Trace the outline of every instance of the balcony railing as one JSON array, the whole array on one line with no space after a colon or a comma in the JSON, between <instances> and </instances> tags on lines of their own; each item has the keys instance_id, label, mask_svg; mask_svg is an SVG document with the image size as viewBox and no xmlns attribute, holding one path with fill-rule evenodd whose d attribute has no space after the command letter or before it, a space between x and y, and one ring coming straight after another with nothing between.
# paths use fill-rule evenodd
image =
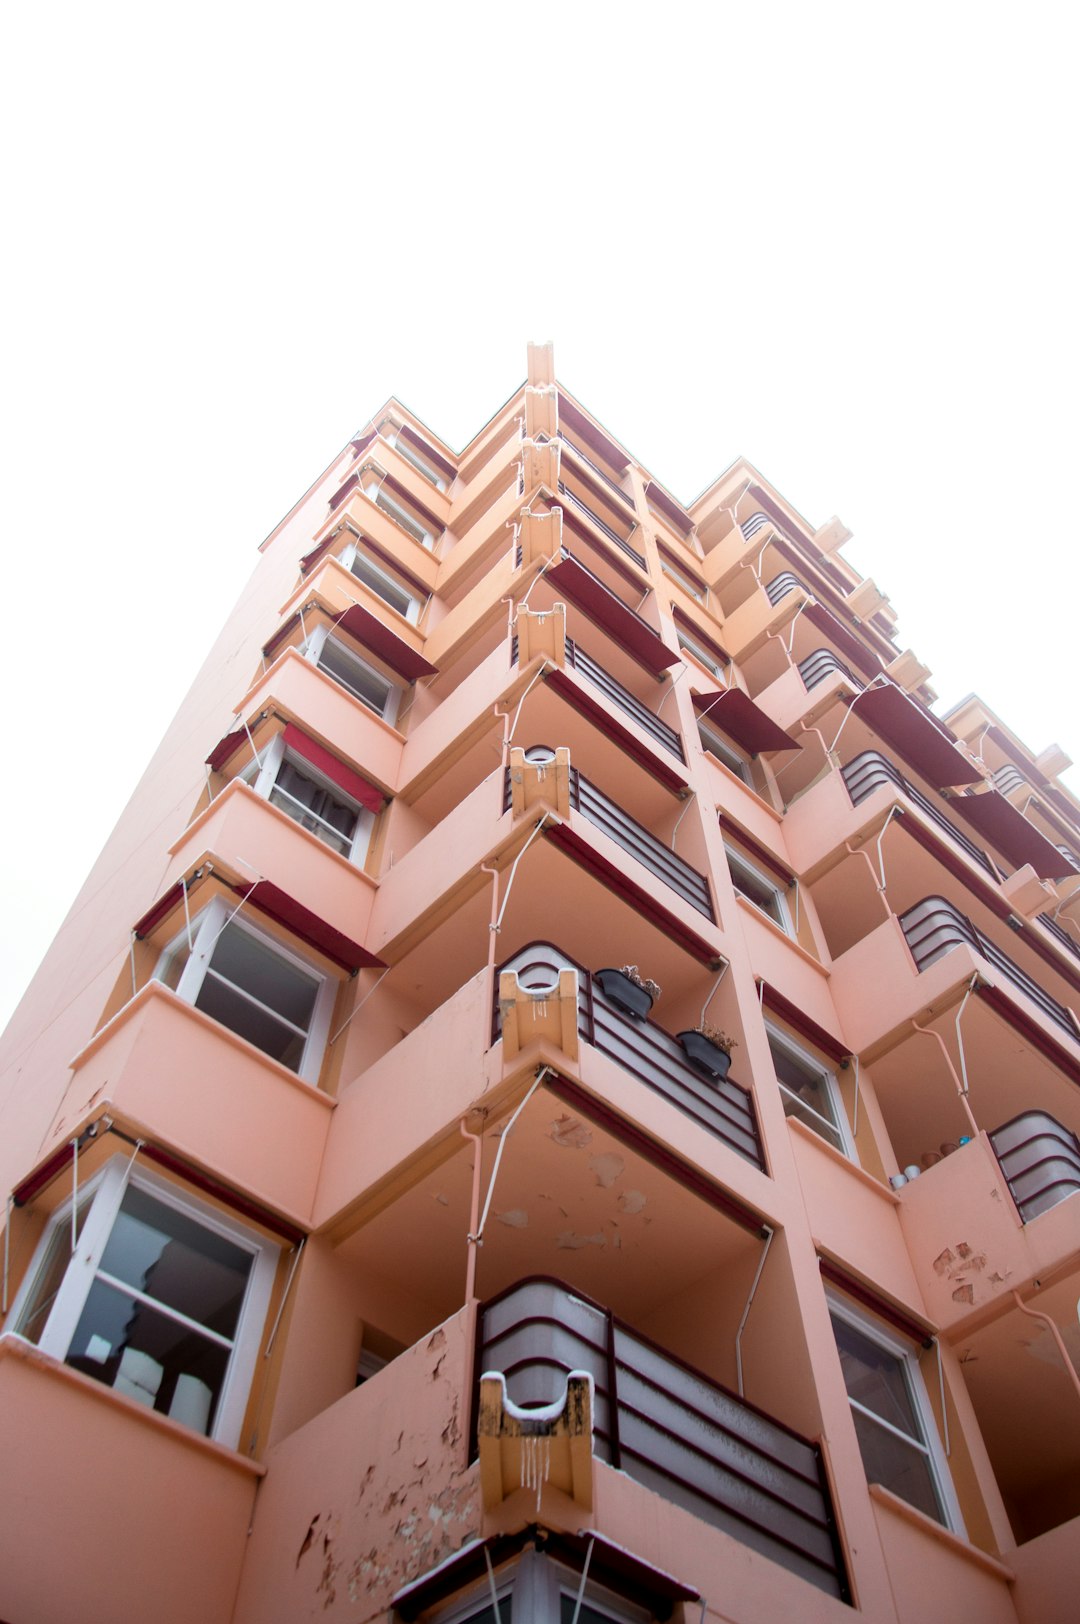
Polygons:
<instances>
[{"instance_id":1,"label":"balcony railing","mask_svg":"<svg viewBox=\"0 0 1080 1624\"><path fill-rule=\"evenodd\" d=\"M556 1401L570 1371L589 1371L594 1383L594 1452L600 1459L832 1595L849 1599L820 1449L613 1317L609 1310L553 1279L533 1278L517 1284L485 1305L478 1322L478 1372L503 1372L510 1400L527 1409Z\"/></svg>"},{"instance_id":2,"label":"balcony railing","mask_svg":"<svg viewBox=\"0 0 1080 1624\"><path fill-rule=\"evenodd\" d=\"M578 974L578 1035L724 1143L729 1148L764 1172L764 1162L753 1100L748 1090L729 1077L716 1081L692 1065L678 1040L653 1021L631 1017L606 997L600 985L585 968L560 949L547 943L532 943L499 968L517 973L519 984L536 996L557 986L560 969L575 969ZM496 1000L493 1033L498 1036L498 1004Z\"/></svg>"},{"instance_id":3,"label":"balcony railing","mask_svg":"<svg viewBox=\"0 0 1080 1624\"><path fill-rule=\"evenodd\" d=\"M1028 781L1020 770L1013 765L1007 763L994 771L991 775L992 782L999 792L1007 796L1016 790L1025 787L1031 788Z\"/></svg>"},{"instance_id":4,"label":"balcony railing","mask_svg":"<svg viewBox=\"0 0 1080 1624\"><path fill-rule=\"evenodd\" d=\"M1028 1110L988 1135L1022 1220L1027 1222L1080 1190L1080 1139L1046 1112Z\"/></svg>"},{"instance_id":5,"label":"balcony railing","mask_svg":"<svg viewBox=\"0 0 1080 1624\"><path fill-rule=\"evenodd\" d=\"M685 758L678 733L660 719L598 663L585 653L577 643L567 638L565 644L567 662L629 716L659 743L685 763Z\"/></svg>"},{"instance_id":6,"label":"balcony railing","mask_svg":"<svg viewBox=\"0 0 1080 1624\"><path fill-rule=\"evenodd\" d=\"M571 768L570 797L572 806L684 900L711 921L715 920L707 879L595 786L576 769Z\"/></svg>"},{"instance_id":7,"label":"balcony railing","mask_svg":"<svg viewBox=\"0 0 1080 1624\"><path fill-rule=\"evenodd\" d=\"M1060 1028L1075 1042L1080 1036L1069 1010L1049 994L943 897L928 897L911 908L898 919L920 973L957 945L967 945L984 958L1007 980L1033 1002L1048 1019Z\"/></svg>"},{"instance_id":8,"label":"balcony railing","mask_svg":"<svg viewBox=\"0 0 1080 1624\"><path fill-rule=\"evenodd\" d=\"M791 571L783 571L766 584L765 590L771 604L776 605L784 597L793 591L802 590L802 584Z\"/></svg>"},{"instance_id":9,"label":"balcony railing","mask_svg":"<svg viewBox=\"0 0 1080 1624\"><path fill-rule=\"evenodd\" d=\"M763 528L767 526L772 522L767 515L759 510L752 515L740 527L745 541L749 541Z\"/></svg>"},{"instance_id":10,"label":"balcony railing","mask_svg":"<svg viewBox=\"0 0 1080 1624\"><path fill-rule=\"evenodd\" d=\"M646 559L598 515L594 509L575 493L568 488L564 482L560 481L558 487L559 494L571 502L576 508L580 509L601 532L642 570L646 569ZM631 528L637 528L635 523Z\"/></svg>"},{"instance_id":11,"label":"balcony railing","mask_svg":"<svg viewBox=\"0 0 1080 1624\"><path fill-rule=\"evenodd\" d=\"M841 769L852 803L856 807L883 783L891 783L900 789L938 828L942 830L997 882L999 877L988 856L951 822L942 813L923 793L909 783L889 759L877 752L871 750L860 753Z\"/></svg>"},{"instance_id":12,"label":"balcony railing","mask_svg":"<svg viewBox=\"0 0 1080 1624\"><path fill-rule=\"evenodd\" d=\"M797 665L805 687L808 691L835 673L842 675L859 691L865 686L831 650L822 648L813 652Z\"/></svg>"}]
</instances>

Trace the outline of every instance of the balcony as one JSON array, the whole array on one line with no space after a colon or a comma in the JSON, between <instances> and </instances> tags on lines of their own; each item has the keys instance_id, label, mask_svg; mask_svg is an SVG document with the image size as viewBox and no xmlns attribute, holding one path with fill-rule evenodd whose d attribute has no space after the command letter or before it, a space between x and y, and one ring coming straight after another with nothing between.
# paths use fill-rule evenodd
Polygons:
<instances>
[{"instance_id":1,"label":"balcony","mask_svg":"<svg viewBox=\"0 0 1080 1624\"><path fill-rule=\"evenodd\" d=\"M1080 1041L1080 1032L1071 1011L1049 994L945 899L939 896L926 898L901 915L899 921L917 967L921 973L956 946L966 946L978 954L1038 1008L1041 1014L1074 1042Z\"/></svg>"},{"instance_id":2,"label":"balcony","mask_svg":"<svg viewBox=\"0 0 1080 1624\"><path fill-rule=\"evenodd\" d=\"M1075 1134L1046 1112L1026 1111L988 1136L1024 1224L1080 1190L1080 1141Z\"/></svg>"},{"instance_id":3,"label":"balcony","mask_svg":"<svg viewBox=\"0 0 1080 1624\"><path fill-rule=\"evenodd\" d=\"M610 474L589 457L560 429L557 437L563 446L567 448L578 461L586 466L594 476L599 477L616 496L622 504L634 512L634 505L630 496L621 488Z\"/></svg>"},{"instance_id":4,"label":"balcony","mask_svg":"<svg viewBox=\"0 0 1080 1624\"><path fill-rule=\"evenodd\" d=\"M853 674L846 664L829 649L820 648L798 662L798 669L805 687L808 692L831 676L840 675L852 685L857 691L861 691L864 686L863 682ZM780 596L784 596L792 588L788 587Z\"/></svg>"},{"instance_id":5,"label":"balcony","mask_svg":"<svg viewBox=\"0 0 1080 1624\"><path fill-rule=\"evenodd\" d=\"M515 1284L483 1307L478 1327L478 1371L504 1373L509 1399L527 1409L556 1400L571 1370L590 1371L594 1385L594 1453L598 1458L835 1597L848 1596L820 1449L618 1320L607 1308L554 1280L537 1276Z\"/></svg>"},{"instance_id":6,"label":"balcony","mask_svg":"<svg viewBox=\"0 0 1080 1624\"><path fill-rule=\"evenodd\" d=\"M578 991L577 1028L580 1037L701 1126L758 1169L765 1171L753 1100L748 1090L728 1077L716 1082L691 1064L677 1039L651 1020L630 1018L605 995L599 983L586 969L556 947L546 943L533 943L500 966L500 970L515 973L521 986L537 998L557 984L560 968L576 970ZM495 1017L497 1036L499 1013L496 1004Z\"/></svg>"},{"instance_id":7,"label":"balcony","mask_svg":"<svg viewBox=\"0 0 1080 1624\"><path fill-rule=\"evenodd\" d=\"M898 787L928 819L963 849L970 858L996 882L999 877L988 856L942 814L930 799L912 785L886 757L875 751L863 751L841 769L853 806L857 806L883 784L888 783Z\"/></svg>"},{"instance_id":8,"label":"balcony","mask_svg":"<svg viewBox=\"0 0 1080 1624\"><path fill-rule=\"evenodd\" d=\"M558 495L573 504L574 509L580 512L616 547L636 564L640 569L645 570L646 566L645 558L631 546L626 538L622 536L597 513L595 509L584 500L561 479L558 485ZM635 526L631 524L631 531Z\"/></svg>"}]
</instances>

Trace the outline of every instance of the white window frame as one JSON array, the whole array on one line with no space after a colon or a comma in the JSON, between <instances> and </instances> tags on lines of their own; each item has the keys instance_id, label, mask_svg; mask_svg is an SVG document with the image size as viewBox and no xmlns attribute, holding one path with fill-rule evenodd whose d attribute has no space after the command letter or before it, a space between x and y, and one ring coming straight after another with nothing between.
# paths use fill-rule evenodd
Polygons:
<instances>
[{"instance_id":1,"label":"white window frame","mask_svg":"<svg viewBox=\"0 0 1080 1624\"><path fill-rule=\"evenodd\" d=\"M335 634L332 626L321 624L315 628L301 649L303 655L367 709L393 727L399 710L403 691L401 685L355 652ZM386 686L388 695L381 711L361 694L350 687L339 676L320 665L324 650L328 642L350 662Z\"/></svg>"},{"instance_id":2,"label":"white window frame","mask_svg":"<svg viewBox=\"0 0 1080 1624\"><path fill-rule=\"evenodd\" d=\"M688 654L704 669L711 675L726 686L727 678L723 665L710 654L679 626L676 630L678 647L684 654Z\"/></svg>"},{"instance_id":3,"label":"white window frame","mask_svg":"<svg viewBox=\"0 0 1080 1624\"><path fill-rule=\"evenodd\" d=\"M422 608L422 602L384 567L377 565L368 553L354 541L350 541L338 556L341 563L388 606L410 624L417 624ZM361 574L356 566L359 562L365 572ZM405 600L405 608L398 607L401 600Z\"/></svg>"},{"instance_id":4,"label":"white window frame","mask_svg":"<svg viewBox=\"0 0 1080 1624\"><path fill-rule=\"evenodd\" d=\"M839 1294L827 1290L826 1294L831 1318L846 1323L878 1348L894 1358L900 1368L919 1432L918 1438L894 1426L860 1403L848 1392L848 1405L870 1423L895 1436L909 1447L915 1446L926 1459L933 1488L938 1501L941 1526L965 1538L966 1530L924 1381L913 1348L868 1313L862 1312ZM906 1498L888 1484L880 1485L901 1500ZM912 1506L915 1511L927 1515L920 1507Z\"/></svg>"},{"instance_id":5,"label":"white window frame","mask_svg":"<svg viewBox=\"0 0 1080 1624\"><path fill-rule=\"evenodd\" d=\"M756 793L757 789L753 781L752 765L720 731L717 727L700 717L697 724L700 743L704 751L711 753L731 772Z\"/></svg>"},{"instance_id":6,"label":"white window frame","mask_svg":"<svg viewBox=\"0 0 1080 1624\"><path fill-rule=\"evenodd\" d=\"M271 800L282 766L287 762L297 771L333 796L337 801L353 810L355 819L349 850L340 854L356 865L362 865L367 853L375 822L374 814L326 777L302 755L285 747L284 733L278 733L262 753L250 762L240 775L263 799ZM288 809L279 807L288 816L336 851L336 838L347 839L329 825L323 825L334 839L329 839L310 824L323 824L323 820L308 809L300 807L304 817L294 816ZM291 799L283 789L278 789L279 794Z\"/></svg>"},{"instance_id":7,"label":"white window frame","mask_svg":"<svg viewBox=\"0 0 1080 1624\"><path fill-rule=\"evenodd\" d=\"M673 562L669 560L664 550L658 547L659 564L662 573L677 584L692 600L700 604L705 602L708 587L701 587Z\"/></svg>"},{"instance_id":8,"label":"white window frame","mask_svg":"<svg viewBox=\"0 0 1080 1624\"><path fill-rule=\"evenodd\" d=\"M386 436L387 442L429 482L441 492L447 488L447 478L415 447L404 436L400 430L395 430Z\"/></svg>"},{"instance_id":9,"label":"white window frame","mask_svg":"<svg viewBox=\"0 0 1080 1624\"><path fill-rule=\"evenodd\" d=\"M765 1026L771 1054L774 1046L784 1051L790 1060L810 1073L822 1086L832 1114L831 1120L793 1093L776 1073L776 1081L784 1104L785 1116L798 1121L849 1160L858 1163L857 1153L834 1073L811 1052L794 1041L788 1033L770 1021L766 1021ZM822 1123L821 1129L806 1121L802 1112ZM799 1109L787 1110L790 1102ZM836 1143L833 1135L839 1138L840 1144Z\"/></svg>"},{"instance_id":10,"label":"white window frame","mask_svg":"<svg viewBox=\"0 0 1080 1624\"><path fill-rule=\"evenodd\" d=\"M737 895L753 907L786 935L794 937L793 921L787 905L784 889L773 879L725 841L724 845L733 886ZM738 877L740 870L746 878L754 881L769 893L774 901L779 917L770 912L739 886Z\"/></svg>"},{"instance_id":11,"label":"white window frame","mask_svg":"<svg viewBox=\"0 0 1080 1624\"><path fill-rule=\"evenodd\" d=\"M191 949L175 986L176 995L194 1007L211 963L217 940L226 927L246 933L286 963L314 979L318 984L310 1025L305 1036L302 1054L294 1075L311 1084L317 1084L329 1030L337 984L333 977L318 969L309 961L286 948L275 937L253 925L235 907L229 907L224 898L216 897L191 923ZM156 979L165 980L170 966L177 956L187 950L188 938L186 929L175 937L161 955L154 973ZM293 1025L269 1004L264 1004L245 989L237 987L218 971L214 974L254 1006L267 1009L275 1019L287 1025ZM252 1043L250 1048L273 1062L274 1057ZM250 1042L232 1028L221 1022L239 1041Z\"/></svg>"},{"instance_id":12,"label":"white window frame","mask_svg":"<svg viewBox=\"0 0 1080 1624\"><path fill-rule=\"evenodd\" d=\"M384 489L385 473L370 467L361 474L360 488L369 499L408 535L427 550L433 551L435 540L433 532L416 516Z\"/></svg>"},{"instance_id":13,"label":"white window frame","mask_svg":"<svg viewBox=\"0 0 1080 1624\"><path fill-rule=\"evenodd\" d=\"M237 1447L281 1249L221 1212L207 1206L146 1167L133 1168L130 1156L116 1155L77 1193L79 1208L85 1214L74 1251L35 1345L57 1360L65 1361L126 1192L133 1185L251 1255L252 1262L210 1437L230 1448ZM13 1303L8 1323L15 1330L32 1302L54 1238L63 1246L62 1230L70 1230L73 1195L51 1216ZM149 1297L152 1309L185 1324L184 1317Z\"/></svg>"}]
</instances>

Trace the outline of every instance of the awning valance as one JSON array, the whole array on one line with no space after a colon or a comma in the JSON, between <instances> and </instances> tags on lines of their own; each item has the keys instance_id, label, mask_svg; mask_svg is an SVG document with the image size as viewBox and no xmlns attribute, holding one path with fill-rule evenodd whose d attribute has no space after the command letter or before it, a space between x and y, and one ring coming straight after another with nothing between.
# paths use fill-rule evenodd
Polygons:
<instances>
[{"instance_id":1,"label":"awning valance","mask_svg":"<svg viewBox=\"0 0 1080 1624\"><path fill-rule=\"evenodd\" d=\"M852 701L852 709L926 778L939 788L973 784L982 781L982 771L960 751L954 734L901 689L888 680L869 686Z\"/></svg>"},{"instance_id":2,"label":"awning valance","mask_svg":"<svg viewBox=\"0 0 1080 1624\"><path fill-rule=\"evenodd\" d=\"M608 633L636 660L659 677L680 658L636 612L626 606L585 566L565 551L561 561L546 572L547 579L576 604L587 616Z\"/></svg>"},{"instance_id":3,"label":"awning valance","mask_svg":"<svg viewBox=\"0 0 1080 1624\"><path fill-rule=\"evenodd\" d=\"M800 745L771 719L743 690L733 687L728 689L692 694L692 701L704 721L710 721L752 755L799 749Z\"/></svg>"}]
</instances>

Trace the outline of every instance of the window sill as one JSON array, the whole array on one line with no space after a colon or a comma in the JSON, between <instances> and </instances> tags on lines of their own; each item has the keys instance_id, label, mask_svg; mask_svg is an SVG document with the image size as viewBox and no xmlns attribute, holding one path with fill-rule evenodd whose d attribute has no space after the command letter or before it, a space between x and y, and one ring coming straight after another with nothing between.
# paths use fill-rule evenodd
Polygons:
<instances>
[{"instance_id":1,"label":"window sill","mask_svg":"<svg viewBox=\"0 0 1080 1624\"><path fill-rule=\"evenodd\" d=\"M256 679L234 708L235 714L241 718L251 706L253 698L282 667L284 662L291 658L301 663L314 679L348 703L397 744L404 745L406 736L349 692L346 688L306 659L295 646L288 644ZM305 718L297 712L289 711L290 717L303 727Z\"/></svg>"},{"instance_id":2,"label":"window sill","mask_svg":"<svg viewBox=\"0 0 1080 1624\"><path fill-rule=\"evenodd\" d=\"M736 786L745 794L751 797L757 807L766 813L778 827L783 821L783 814L777 811L768 798L725 765L721 760L705 747L700 747L699 754L709 765L721 774L726 782Z\"/></svg>"},{"instance_id":3,"label":"window sill","mask_svg":"<svg viewBox=\"0 0 1080 1624\"><path fill-rule=\"evenodd\" d=\"M830 972L818 959L799 943L794 936L780 926L762 909L736 891L735 899L737 904L755 920L766 928L779 940L785 943L800 959L824 978L828 978Z\"/></svg>"},{"instance_id":4,"label":"window sill","mask_svg":"<svg viewBox=\"0 0 1080 1624\"><path fill-rule=\"evenodd\" d=\"M177 1443L244 1475L258 1479L266 1475L266 1466L152 1409L56 1359L14 1332L0 1334L0 1360L6 1357L17 1358L47 1378L67 1383L90 1399L119 1411L121 1415L173 1438Z\"/></svg>"},{"instance_id":5,"label":"window sill","mask_svg":"<svg viewBox=\"0 0 1080 1624\"><path fill-rule=\"evenodd\" d=\"M835 1164L842 1167L868 1190L894 1208L899 1206L899 1199L895 1192L881 1183L871 1174L799 1119L794 1117L786 1117L789 1129L822 1153Z\"/></svg>"},{"instance_id":6,"label":"window sill","mask_svg":"<svg viewBox=\"0 0 1080 1624\"><path fill-rule=\"evenodd\" d=\"M252 802L265 809L267 815L308 843L311 849L323 855L352 878L363 882L376 891L380 882L361 865L344 856L269 801L241 779L234 779L208 805L199 811L174 843L168 847L169 854L174 855L185 846L193 835L203 828L213 815L238 796L250 798Z\"/></svg>"},{"instance_id":7,"label":"window sill","mask_svg":"<svg viewBox=\"0 0 1080 1624\"><path fill-rule=\"evenodd\" d=\"M1005 1583L1014 1583L1017 1576L1014 1570L947 1528L880 1484L872 1483L867 1487L871 1499L888 1511L925 1533L957 1555Z\"/></svg>"}]
</instances>

